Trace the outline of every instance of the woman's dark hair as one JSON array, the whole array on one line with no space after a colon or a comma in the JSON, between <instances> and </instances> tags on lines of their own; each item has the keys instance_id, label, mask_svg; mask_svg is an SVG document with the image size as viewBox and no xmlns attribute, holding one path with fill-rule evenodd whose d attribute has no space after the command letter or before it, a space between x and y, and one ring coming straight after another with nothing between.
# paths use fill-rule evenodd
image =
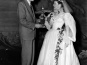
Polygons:
<instances>
[{"instance_id":1,"label":"woman's dark hair","mask_svg":"<svg viewBox=\"0 0 87 65\"><path fill-rule=\"evenodd\" d=\"M53 0L54 1L52 2L57 1L59 5L60 3L62 8L63 6L63 4L61 0Z\"/></svg>"}]
</instances>

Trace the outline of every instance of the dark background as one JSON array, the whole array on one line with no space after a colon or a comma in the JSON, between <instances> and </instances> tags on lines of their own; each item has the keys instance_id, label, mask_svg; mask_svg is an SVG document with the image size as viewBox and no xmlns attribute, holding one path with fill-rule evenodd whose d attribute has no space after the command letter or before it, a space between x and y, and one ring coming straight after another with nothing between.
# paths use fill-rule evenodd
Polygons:
<instances>
[{"instance_id":1,"label":"dark background","mask_svg":"<svg viewBox=\"0 0 87 65\"><path fill-rule=\"evenodd\" d=\"M18 29L19 23L19 21L17 13L17 6L19 1L22 1L20 0L0 0L0 65L5 65L9 64L10 65L20 65L21 63L21 46L20 42ZM77 53L77 56L81 51L82 50L86 50L87 48L87 0L66 0L72 9L73 11L72 15L73 15L76 21L77 29L77 40L74 45L75 47L75 49ZM39 3L40 0L34 0L36 1L32 2L33 7L34 5L34 9L35 11L39 10L37 11L41 10L41 6L44 6L45 9L48 10L46 9L51 10L52 8L52 6L49 0L41 0L41 2ZM36 43L42 43L44 36L46 32L46 30L42 31L44 30L41 29L37 30L37 37L39 34L39 38L38 36L37 39ZM38 55L40 48L42 44L38 44L36 45L37 47L35 48L39 48L37 50L38 54L37 52Z\"/></svg>"}]
</instances>

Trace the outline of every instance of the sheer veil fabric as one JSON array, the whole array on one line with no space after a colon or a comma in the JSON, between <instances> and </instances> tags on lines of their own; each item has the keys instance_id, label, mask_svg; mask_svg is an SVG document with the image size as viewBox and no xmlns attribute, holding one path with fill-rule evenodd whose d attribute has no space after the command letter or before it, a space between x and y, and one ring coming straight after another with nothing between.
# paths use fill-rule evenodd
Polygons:
<instances>
[{"instance_id":1,"label":"sheer veil fabric","mask_svg":"<svg viewBox=\"0 0 87 65\"><path fill-rule=\"evenodd\" d=\"M73 11L67 2L67 1L64 0L63 3L63 4L66 10L67 8L68 12L68 13L72 13Z\"/></svg>"}]
</instances>

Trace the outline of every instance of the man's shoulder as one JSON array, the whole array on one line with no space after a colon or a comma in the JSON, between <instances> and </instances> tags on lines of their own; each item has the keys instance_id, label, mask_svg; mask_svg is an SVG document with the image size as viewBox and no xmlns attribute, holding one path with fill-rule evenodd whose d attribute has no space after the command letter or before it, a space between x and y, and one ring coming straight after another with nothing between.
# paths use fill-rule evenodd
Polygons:
<instances>
[{"instance_id":1,"label":"man's shoulder","mask_svg":"<svg viewBox=\"0 0 87 65\"><path fill-rule=\"evenodd\" d=\"M26 2L22 1L18 3L18 6L21 7L25 7L25 3Z\"/></svg>"},{"instance_id":2,"label":"man's shoulder","mask_svg":"<svg viewBox=\"0 0 87 65\"><path fill-rule=\"evenodd\" d=\"M21 1L17 4L20 5L24 5L24 1Z\"/></svg>"}]
</instances>

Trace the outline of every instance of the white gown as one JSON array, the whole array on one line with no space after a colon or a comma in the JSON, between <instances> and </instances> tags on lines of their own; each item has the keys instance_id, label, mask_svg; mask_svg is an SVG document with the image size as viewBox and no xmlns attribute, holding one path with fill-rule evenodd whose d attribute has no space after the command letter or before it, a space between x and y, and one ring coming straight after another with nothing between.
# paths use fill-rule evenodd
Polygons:
<instances>
[{"instance_id":1,"label":"white gown","mask_svg":"<svg viewBox=\"0 0 87 65\"><path fill-rule=\"evenodd\" d=\"M42 47L38 60L37 65L80 65L79 62L78 58L76 54L73 46L73 42L77 41L76 40L76 33L75 22L73 18L70 13L64 13L59 16L52 16L50 22L52 24L52 26L46 34L45 37ZM65 24L65 26L68 26L71 30L71 32L69 30L68 32L67 34L64 29L62 29L63 24ZM73 35L71 36L70 37L68 33L70 33ZM50 26L51 26L50 24L46 24ZM65 45L70 44L67 46Z\"/></svg>"}]
</instances>

